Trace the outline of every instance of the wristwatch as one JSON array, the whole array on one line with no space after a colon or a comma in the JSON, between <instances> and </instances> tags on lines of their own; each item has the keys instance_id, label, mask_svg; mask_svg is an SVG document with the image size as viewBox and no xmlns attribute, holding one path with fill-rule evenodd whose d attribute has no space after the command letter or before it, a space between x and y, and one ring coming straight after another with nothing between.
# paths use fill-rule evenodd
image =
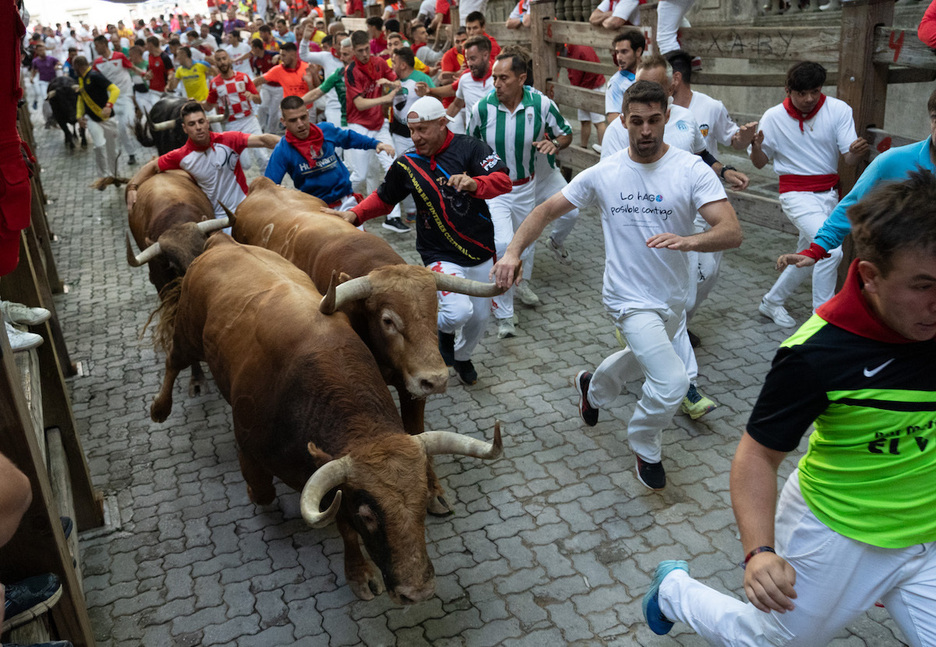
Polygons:
<instances>
[{"instance_id":1,"label":"wristwatch","mask_svg":"<svg viewBox=\"0 0 936 647\"><path fill-rule=\"evenodd\" d=\"M723 165L722 170L721 168L720 175L721 179L725 180L725 172L729 170L738 170L734 167L729 165Z\"/></svg>"},{"instance_id":2,"label":"wristwatch","mask_svg":"<svg viewBox=\"0 0 936 647\"><path fill-rule=\"evenodd\" d=\"M560 145L558 139L556 138L554 138L550 140L552 144L556 147L557 151L560 149Z\"/></svg>"}]
</instances>

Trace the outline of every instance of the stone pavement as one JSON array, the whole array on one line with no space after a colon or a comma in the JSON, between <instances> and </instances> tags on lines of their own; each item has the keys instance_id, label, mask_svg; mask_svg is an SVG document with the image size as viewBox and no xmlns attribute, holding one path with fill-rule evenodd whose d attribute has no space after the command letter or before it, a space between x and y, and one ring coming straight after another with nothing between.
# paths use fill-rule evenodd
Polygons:
<instances>
[{"instance_id":1,"label":"stone pavement","mask_svg":"<svg viewBox=\"0 0 936 647\"><path fill-rule=\"evenodd\" d=\"M427 426L491 439L495 420L503 421L504 457L490 464L471 458L438 457L436 467L456 514L427 520L427 546L436 570L437 596L408 609L394 606L385 595L366 603L355 598L344 581L341 540L335 528L310 530L300 518L297 494L278 484L278 500L263 509L250 504L238 466L228 407L213 384L200 398L185 395L185 374L176 385L175 408L166 424L151 423L147 411L163 376L163 359L139 333L157 300L145 269L128 268L124 255L125 211L120 190L91 191L92 151L65 152L60 131L38 131L44 185L53 203L49 209L60 273L71 290L56 299L72 358L81 362L84 375L70 379L75 413L95 484L107 497L112 531L86 533L81 541L87 599L99 646L241 645L401 645L703 645L703 641L679 624L668 637L655 637L642 621L641 600L655 565L662 559L687 558L694 575L715 588L743 597L740 545L729 502L728 479L731 457L772 356L786 334L757 313L758 301L774 279L773 258L795 245L791 237L748 224L742 249L726 253L720 283L691 325L704 342L698 350L701 389L722 405L697 423L680 414L664 435L664 458L670 483L664 493L652 493L636 481L632 451L617 439L636 399L627 394L590 429L580 423L570 379L581 368L592 368L618 347L600 301L603 252L599 221L593 212L584 213L568 243L575 265L566 269L541 247L532 285L544 302L537 309L519 308L519 336L502 342L490 333L476 355L480 383L465 389L452 376L447 393L428 400ZM900 646L899 633L885 611L877 607L842 632L833 645ZM418 262L411 235L397 235L370 224L372 232L388 238L409 261ZM801 322L809 315L806 288L791 302L791 314ZM795 464L792 456L783 466L784 477Z\"/></svg>"}]
</instances>

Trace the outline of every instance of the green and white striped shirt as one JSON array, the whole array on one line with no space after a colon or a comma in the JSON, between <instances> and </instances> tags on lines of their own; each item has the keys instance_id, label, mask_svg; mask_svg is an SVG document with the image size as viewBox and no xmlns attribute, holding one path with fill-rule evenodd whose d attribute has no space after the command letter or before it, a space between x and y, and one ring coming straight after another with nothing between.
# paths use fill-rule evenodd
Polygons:
<instances>
[{"instance_id":1,"label":"green and white striped shirt","mask_svg":"<svg viewBox=\"0 0 936 647\"><path fill-rule=\"evenodd\" d=\"M531 177L534 173L535 155L539 154L531 144L541 139L544 133L551 138L572 134L572 128L562 116L554 102L544 95L528 87L524 87L522 99L512 114L500 103L494 91L490 92L473 107L469 121L468 134L487 143L508 166L512 182Z\"/></svg>"}]
</instances>

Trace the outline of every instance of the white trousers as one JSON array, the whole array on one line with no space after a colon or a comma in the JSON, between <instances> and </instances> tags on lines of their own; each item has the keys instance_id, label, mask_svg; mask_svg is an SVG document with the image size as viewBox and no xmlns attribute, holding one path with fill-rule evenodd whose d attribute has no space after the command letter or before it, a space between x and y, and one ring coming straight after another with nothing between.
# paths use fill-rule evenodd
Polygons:
<instances>
[{"instance_id":1,"label":"white trousers","mask_svg":"<svg viewBox=\"0 0 936 647\"><path fill-rule=\"evenodd\" d=\"M411 138L393 134L391 134L394 150L395 148L396 157L400 157L405 151L415 146ZM416 210L415 202L412 196L408 195L401 204L404 213L410 214L414 214Z\"/></svg>"},{"instance_id":2,"label":"white trousers","mask_svg":"<svg viewBox=\"0 0 936 647\"><path fill-rule=\"evenodd\" d=\"M674 347L674 337L685 320L685 313L663 310L633 310L621 315L615 313L615 324L627 342L627 348L611 355L600 364L593 374L588 392L588 400L595 408L605 408L611 405L623 391L627 383L636 379L645 378L641 393L627 427L626 439L633 451L645 461L655 463L661 461L662 429L670 424L689 387L686 368ZM618 438L624 441L624 433L618 433Z\"/></svg>"},{"instance_id":3,"label":"white trousers","mask_svg":"<svg viewBox=\"0 0 936 647\"><path fill-rule=\"evenodd\" d=\"M132 132L134 127L135 115L134 105L130 96L119 96L113 107L113 112L116 117L119 141L124 152L128 156L140 153L138 142Z\"/></svg>"},{"instance_id":4,"label":"white trousers","mask_svg":"<svg viewBox=\"0 0 936 647\"><path fill-rule=\"evenodd\" d=\"M850 539L835 532L817 519L803 499L798 482L798 471L794 471L783 488L778 504L775 522L776 550L796 571L794 610L782 614L761 612L752 605L716 591L691 578L684 571L675 571L664 580L660 588L660 609L667 618L684 622L712 644L738 647L781 646L798 647L827 645L839 631L880 600L902 631L907 642L914 647L936 646L936 543L918 544L904 549L884 549Z\"/></svg>"},{"instance_id":5,"label":"white trousers","mask_svg":"<svg viewBox=\"0 0 936 647\"><path fill-rule=\"evenodd\" d=\"M259 121L264 132L269 133L281 134L283 130L280 120L281 113L280 104L283 98L283 88L278 86L273 86L269 84L263 84L259 90L261 101L260 107L257 112Z\"/></svg>"},{"instance_id":6,"label":"white trousers","mask_svg":"<svg viewBox=\"0 0 936 647\"><path fill-rule=\"evenodd\" d=\"M821 260L811 267L799 268L792 266L786 267L764 299L770 303L782 305L785 301L808 276L812 273L812 303L814 311L834 295L837 278L837 269L842 257L841 247L831 250L831 257ZM797 250L805 249L812 243L818 231L838 203L838 193L834 189L826 192L788 192L780 194L779 198L783 212L797 228L799 232Z\"/></svg>"},{"instance_id":7,"label":"white trousers","mask_svg":"<svg viewBox=\"0 0 936 647\"><path fill-rule=\"evenodd\" d=\"M373 150L351 149L344 150L345 162L351 174L352 188L366 197L379 186L394 160L391 156L383 152L377 153ZM379 130L369 130L359 124L349 124L348 128L355 132L373 138L392 147L394 143L385 120ZM399 218L401 213L399 205L395 205L387 218Z\"/></svg>"},{"instance_id":8,"label":"white trousers","mask_svg":"<svg viewBox=\"0 0 936 647\"><path fill-rule=\"evenodd\" d=\"M117 136L117 123L113 118L100 122L87 118L87 132L91 138L94 149L97 173L99 177L107 177L115 175Z\"/></svg>"},{"instance_id":9,"label":"white trousers","mask_svg":"<svg viewBox=\"0 0 936 647\"><path fill-rule=\"evenodd\" d=\"M459 361L468 361L483 336L491 309L491 299L486 297L474 297L458 293L438 291L438 329L445 333L456 333L454 357ZM464 267L450 262L440 261L427 266L430 270L483 282L489 282L488 275L493 266L493 259L476 266Z\"/></svg>"},{"instance_id":10,"label":"white trousers","mask_svg":"<svg viewBox=\"0 0 936 647\"><path fill-rule=\"evenodd\" d=\"M695 0L659 0L657 11L657 44L660 53L664 55L669 52L680 48L677 38L677 32L684 20L685 15L695 2Z\"/></svg>"},{"instance_id":11,"label":"white trousers","mask_svg":"<svg viewBox=\"0 0 936 647\"><path fill-rule=\"evenodd\" d=\"M536 172L535 185L535 206L540 205L568 185L559 168L550 167L546 156L537 154L535 165ZM555 221L550 236L557 244L562 244L571 232L579 217L579 211L576 207Z\"/></svg>"},{"instance_id":12,"label":"white trousers","mask_svg":"<svg viewBox=\"0 0 936 647\"><path fill-rule=\"evenodd\" d=\"M151 90L141 93L135 93L134 97L138 107L147 114L159 100L163 98L164 94L161 92Z\"/></svg>"},{"instance_id":13,"label":"white trousers","mask_svg":"<svg viewBox=\"0 0 936 647\"><path fill-rule=\"evenodd\" d=\"M487 201L494 228L496 253L498 258L502 258L515 232L535 206L536 186L536 178L520 186L514 186L510 193L497 196ZM513 317L515 288L512 287L504 293L493 298L495 317L499 319L508 319ZM521 256L522 266L522 277L525 282L531 279L535 249L535 243L527 248Z\"/></svg>"},{"instance_id":14,"label":"white trousers","mask_svg":"<svg viewBox=\"0 0 936 647\"><path fill-rule=\"evenodd\" d=\"M263 135L262 130L259 122L256 116L252 114L251 115L230 121L224 124L224 131L236 131L254 135ZM262 175L266 168L270 155L270 150L265 148L247 148L241 156L242 163L242 167L245 171L251 167L251 162L255 160L258 166L259 171Z\"/></svg>"}]
</instances>

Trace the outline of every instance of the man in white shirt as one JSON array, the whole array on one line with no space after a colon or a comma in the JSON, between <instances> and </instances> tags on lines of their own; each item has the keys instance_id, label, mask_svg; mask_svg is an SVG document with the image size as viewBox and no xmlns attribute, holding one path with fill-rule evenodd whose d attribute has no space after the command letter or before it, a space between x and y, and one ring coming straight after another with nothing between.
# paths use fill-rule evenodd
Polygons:
<instances>
[{"instance_id":1,"label":"man in white shirt","mask_svg":"<svg viewBox=\"0 0 936 647\"><path fill-rule=\"evenodd\" d=\"M311 20L304 30L299 48L299 56L303 61L317 65L323 68L323 79L326 79L338 70L343 69L344 65L338 54L337 48L333 47L333 36L326 36L322 42L323 50L318 52L310 51L311 39L316 30ZM325 96L325 116L327 121L337 126L341 126L341 106L336 89L331 89Z\"/></svg>"},{"instance_id":2,"label":"man in white shirt","mask_svg":"<svg viewBox=\"0 0 936 647\"><path fill-rule=\"evenodd\" d=\"M611 405L629 381L645 377L643 389L625 433L617 436L628 441L637 456L636 474L641 483L653 490L665 488L666 480L661 458L662 429L670 423L689 386L685 367L671 342L685 315L684 309L689 288L688 251L715 251L739 246L741 242L741 227L717 177L698 157L666 145L662 140L668 113L666 92L657 84L639 80L628 89L621 107L629 132L629 148L577 175L565 189L534 209L515 234L513 240L491 273L502 288L517 283L521 253L539 237L546 225L575 207L597 206L601 214L606 254L603 301L629 346L605 359L593 374L582 370L574 379L580 398L580 414L588 426L597 424L599 409ZM693 220L698 210L712 227L704 233L694 233Z\"/></svg>"},{"instance_id":3,"label":"man in white shirt","mask_svg":"<svg viewBox=\"0 0 936 647\"><path fill-rule=\"evenodd\" d=\"M594 26L612 30L617 30L626 25L639 25L639 0L602 0L598 6L589 17L589 22Z\"/></svg>"},{"instance_id":4,"label":"man in white shirt","mask_svg":"<svg viewBox=\"0 0 936 647\"><path fill-rule=\"evenodd\" d=\"M610 125L619 116L624 92L634 82L637 65L646 47L646 41L643 35L638 29L628 28L615 36L611 45L613 58L620 69L608 81L605 112ZM603 140L602 146L606 145Z\"/></svg>"},{"instance_id":5,"label":"man in white shirt","mask_svg":"<svg viewBox=\"0 0 936 647\"><path fill-rule=\"evenodd\" d=\"M224 43L221 48L228 53L233 62L235 71L252 76L253 72L250 65L250 58L251 50L250 46L241 39L241 31L237 29L223 35Z\"/></svg>"},{"instance_id":6,"label":"man in white shirt","mask_svg":"<svg viewBox=\"0 0 936 647\"><path fill-rule=\"evenodd\" d=\"M799 231L798 250L807 248L838 202L837 184L839 180L837 170L840 154L846 164L854 165L869 151L868 141L857 137L851 108L844 102L824 95L821 90L827 76L825 69L819 64L806 61L792 66L787 74L786 90L787 96L783 103L767 110L760 121L760 127L751 146L750 157L756 168L762 168L773 159L773 169L780 177L779 188L781 209ZM841 248L830 250L830 256L809 267L788 266L761 302L758 310L780 327L791 328L797 324L784 307L785 299L812 273L813 311L834 295L837 278L837 268L842 256Z\"/></svg>"},{"instance_id":7,"label":"man in white shirt","mask_svg":"<svg viewBox=\"0 0 936 647\"><path fill-rule=\"evenodd\" d=\"M112 52L109 47L107 37L100 35L94 39L93 44L98 57L93 61L93 69L101 73L120 89L120 94L113 107L113 112L117 118L118 136L123 150L128 156L128 164L136 164L135 156L139 149L139 145L135 137L131 136L130 129L134 126L135 116L135 110L132 99L133 95L133 82L131 73L141 79L142 73L135 68L129 58L120 52Z\"/></svg>"}]
</instances>

